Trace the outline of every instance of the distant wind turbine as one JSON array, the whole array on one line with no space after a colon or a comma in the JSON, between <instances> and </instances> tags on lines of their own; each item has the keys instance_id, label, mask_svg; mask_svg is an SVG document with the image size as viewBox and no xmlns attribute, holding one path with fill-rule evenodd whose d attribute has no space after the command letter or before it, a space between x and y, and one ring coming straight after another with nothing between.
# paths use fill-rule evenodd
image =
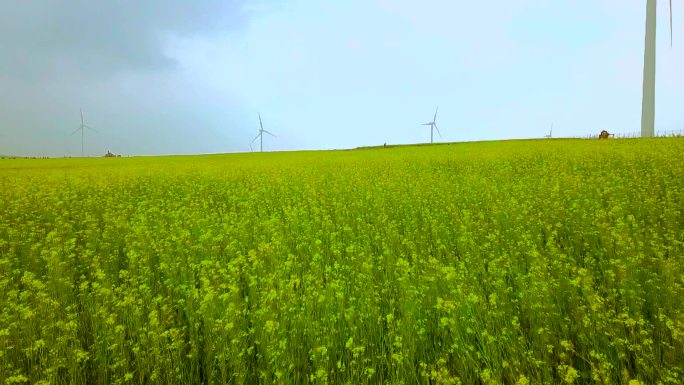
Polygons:
<instances>
[{"instance_id":1,"label":"distant wind turbine","mask_svg":"<svg viewBox=\"0 0 684 385\"><path fill-rule=\"evenodd\" d=\"M441 139L441 134L436 124L436 117L438 109L438 107L437 107L432 121L422 124L423 125L430 126L431 128L431 140L430 142L432 145L433 141L433 130L436 129Z\"/></svg>"},{"instance_id":2,"label":"distant wind turbine","mask_svg":"<svg viewBox=\"0 0 684 385\"><path fill-rule=\"evenodd\" d=\"M641 132L641 137L654 137L655 108L655 86L656 64L656 0L647 0L644 59L643 76L642 103ZM670 37L672 48L672 0L670 0Z\"/></svg>"},{"instance_id":3,"label":"distant wind turbine","mask_svg":"<svg viewBox=\"0 0 684 385\"><path fill-rule=\"evenodd\" d=\"M552 134L553 124L552 122L550 129L550 131L548 135L545 135L545 138L552 138Z\"/></svg>"},{"instance_id":4,"label":"distant wind turbine","mask_svg":"<svg viewBox=\"0 0 684 385\"><path fill-rule=\"evenodd\" d=\"M263 126L261 118L259 112L259 118L260 128L259 133L250 144L250 148L251 147L251 143L255 143L253 142L257 140L255 139L260 139L260 152L263 152L263 133L266 133L274 137L276 137L276 136L268 131L263 129Z\"/></svg>"},{"instance_id":5,"label":"distant wind turbine","mask_svg":"<svg viewBox=\"0 0 684 385\"><path fill-rule=\"evenodd\" d=\"M79 127L74 131L73 130L72 135L80 130L81 132L81 143L82 151L81 156L84 157L84 134L85 128L87 128L95 132L98 132L95 129L85 124L84 121L82 109L80 109L81 123Z\"/></svg>"}]
</instances>

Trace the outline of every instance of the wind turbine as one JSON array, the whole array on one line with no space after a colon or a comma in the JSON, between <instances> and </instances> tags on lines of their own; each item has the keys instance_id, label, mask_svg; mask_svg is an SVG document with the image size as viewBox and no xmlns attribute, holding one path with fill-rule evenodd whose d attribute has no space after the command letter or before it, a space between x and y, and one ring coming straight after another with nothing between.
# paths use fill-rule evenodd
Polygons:
<instances>
[{"instance_id":1,"label":"wind turbine","mask_svg":"<svg viewBox=\"0 0 684 385\"><path fill-rule=\"evenodd\" d=\"M656 0L647 0L644 59L643 78L642 101L641 132L641 137L654 137L655 108L655 83L656 61L656 15L657 5ZM670 0L670 26L671 48L672 46L672 0Z\"/></svg>"},{"instance_id":2,"label":"wind turbine","mask_svg":"<svg viewBox=\"0 0 684 385\"><path fill-rule=\"evenodd\" d=\"M85 128L87 128L93 131L98 132L95 129L85 124L83 116L82 109L80 109L81 123L79 127L74 131L73 130L72 135L80 130L81 132L81 142L82 152L81 156L84 157L84 134Z\"/></svg>"},{"instance_id":3,"label":"wind turbine","mask_svg":"<svg viewBox=\"0 0 684 385\"><path fill-rule=\"evenodd\" d=\"M437 107L432 121L423 124L421 125L426 125L431 127L431 145L433 142L433 130L436 129L441 139L441 134L436 124L436 117L438 109L438 107Z\"/></svg>"},{"instance_id":4,"label":"wind turbine","mask_svg":"<svg viewBox=\"0 0 684 385\"><path fill-rule=\"evenodd\" d=\"M548 135L545 135L545 138L552 138L552 134L553 124L552 122L550 129L550 131Z\"/></svg>"},{"instance_id":5,"label":"wind turbine","mask_svg":"<svg viewBox=\"0 0 684 385\"><path fill-rule=\"evenodd\" d=\"M260 128L259 133L253 140L250 144L255 142L257 140L255 139L260 139L260 152L263 152L263 133L266 133L274 137L276 137L276 136L268 131L263 129L263 126L261 118L259 112L259 118Z\"/></svg>"}]
</instances>

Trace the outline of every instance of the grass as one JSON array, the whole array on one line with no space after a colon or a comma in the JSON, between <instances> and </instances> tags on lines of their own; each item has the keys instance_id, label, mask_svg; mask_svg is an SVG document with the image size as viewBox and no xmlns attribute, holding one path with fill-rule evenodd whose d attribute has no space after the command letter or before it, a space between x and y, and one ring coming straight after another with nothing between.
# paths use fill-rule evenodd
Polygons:
<instances>
[{"instance_id":1,"label":"grass","mask_svg":"<svg viewBox=\"0 0 684 385\"><path fill-rule=\"evenodd\" d=\"M0 378L6 384L256 384L682 384L684 373L684 189L683 138L661 138L645 140L569 140L490 142L345 151L106 159L1 160L0 167Z\"/></svg>"}]
</instances>

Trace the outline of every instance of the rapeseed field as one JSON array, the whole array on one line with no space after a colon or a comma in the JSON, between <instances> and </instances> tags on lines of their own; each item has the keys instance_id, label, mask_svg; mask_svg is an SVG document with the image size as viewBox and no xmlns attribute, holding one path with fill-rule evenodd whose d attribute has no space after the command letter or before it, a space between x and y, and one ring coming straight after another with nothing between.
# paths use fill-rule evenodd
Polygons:
<instances>
[{"instance_id":1,"label":"rapeseed field","mask_svg":"<svg viewBox=\"0 0 684 385\"><path fill-rule=\"evenodd\" d=\"M338 151L105 159L0 160L0 384L651 384L684 384L684 138L629 140L546 140L493 142Z\"/></svg>"}]
</instances>

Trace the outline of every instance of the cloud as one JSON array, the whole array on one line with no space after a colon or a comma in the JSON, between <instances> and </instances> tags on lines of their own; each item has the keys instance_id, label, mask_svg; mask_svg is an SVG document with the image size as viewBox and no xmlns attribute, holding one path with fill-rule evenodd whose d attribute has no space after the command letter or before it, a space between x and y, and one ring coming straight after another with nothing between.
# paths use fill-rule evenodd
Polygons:
<instances>
[{"instance_id":1,"label":"cloud","mask_svg":"<svg viewBox=\"0 0 684 385\"><path fill-rule=\"evenodd\" d=\"M240 109L239 102L227 96L214 102L226 103L219 107L206 103L205 89L194 81L193 75L184 71L168 48L177 39L198 39L232 35L239 36L252 18L272 12L282 5L273 5L270 1L224 0L189 1L179 0L134 1L130 0L114 1L91 0L85 1L23 0L3 2L0 18L0 90L0 149L3 153L26 154L44 153L57 156L80 153L80 144L70 135L78 121L78 111L82 106L89 124L99 128L99 133L86 137L86 153L99 154L109 149L118 153L138 154L225 151L230 142L231 128L224 126L236 118L222 116Z\"/></svg>"},{"instance_id":2,"label":"cloud","mask_svg":"<svg viewBox=\"0 0 684 385\"><path fill-rule=\"evenodd\" d=\"M0 44L3 48L3 58L0 62L0 72L8 77L40 82L54 77L101 78L128 70L156 70L170 67L174 63L164 52L165 41L170 36L206 35L219 31L236 31L243 28L249 15L264 11L264 7L246 6L244 0L211 0L194 2L181 0L149 1L104 1L100 0L70 1L47 0L43 1L17 1L5 2L0 16Z\"/></svg>"}]
</instances>

